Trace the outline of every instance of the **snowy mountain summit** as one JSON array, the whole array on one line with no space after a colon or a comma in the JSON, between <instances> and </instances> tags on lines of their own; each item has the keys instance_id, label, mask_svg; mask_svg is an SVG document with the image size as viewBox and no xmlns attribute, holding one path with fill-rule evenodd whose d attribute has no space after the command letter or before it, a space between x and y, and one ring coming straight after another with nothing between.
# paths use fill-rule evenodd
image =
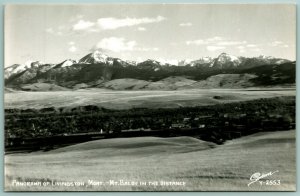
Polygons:
<instances>
[{"instance_id":1,"label":"snowy mountain summit","mask_svg":"<svg viewBox=\"0 0 300 196\"><path fill-rule=\"evenodd\" d=\"M241 60L237 57L232 55L230 55L226 53L221 53L220 55L211 62L210 67L216 67L220 68L229 67L233 67L231 66L235 67L239 66L241 64Z\"/></svg>"},{"instance_id":2,"label":"snowy mountain summit","mask_svg":"<svg viewBox=\"0 0 300 196\"><path fill-rule=\"evenodd\" d=\"M111 63L113 63L113 59L100 51L97 50L85 56L79 60L79 63L88 64L105 63L113 64Z\"/></svg>"}]
</instances>

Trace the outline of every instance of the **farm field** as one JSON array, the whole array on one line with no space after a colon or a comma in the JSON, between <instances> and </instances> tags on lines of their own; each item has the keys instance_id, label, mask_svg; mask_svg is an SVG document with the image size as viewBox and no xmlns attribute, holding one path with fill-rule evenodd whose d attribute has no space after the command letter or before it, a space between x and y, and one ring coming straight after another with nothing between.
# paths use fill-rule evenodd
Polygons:
<instances>
[{"instance_id":1,"label":"farm field","mask_svg":"<svg viewBox=\"0 0 300 196\"><path fill-rule=\"evenodd\" d=\"M188 137L159 138L155 137L127 138L119 138L93 141L70 146L46 152L36 152L5 155L5 175L6 181L5 190L24 191L24 190L37 191L112 191L231 191L294 191L296 178L295 141L295 130L289 131L263 132L228 141L222 146ZM47 187L37 186L28 187L11 185L13 180L24 181L36 181L67 182L78 181L85 182L84 186L45 186ZM280 180L280 185L261 185L257 182L248 187L249 179L251 175L257 172L264 173L272 172L279 171L266 178L272 180ZM119 180L134 182L153 182L158 181L158 185L149 184L145 185L121 185ZM88 185L88 180L107 182L111 180L120 183L112 185L105 183L101 185ZM186 185L161 186L159 181L172 182L184 182Z\"/></svg>"},{"instance_id":2,"label":"farm field","mask_svg":"<svg viewBox=\"0 0 300 196\"><path fill-rule=\"evenodd\" d=\"M49 107L72 107L88 105L94 105L110 109L150 108L165 108L190 107L208 105L212 105L220 103L225 103L250 100L262 98L268 98L280 96L295 96L296 92L295 89L264 89L255 88L251 89L199 89L177 90L163 91L157 90L122 91L98 89L89 89L70 91L33 92L19 91L5 93L5 109L17 108L22 109L33 108L37 109Z\"/></svg>"}]
</instances>

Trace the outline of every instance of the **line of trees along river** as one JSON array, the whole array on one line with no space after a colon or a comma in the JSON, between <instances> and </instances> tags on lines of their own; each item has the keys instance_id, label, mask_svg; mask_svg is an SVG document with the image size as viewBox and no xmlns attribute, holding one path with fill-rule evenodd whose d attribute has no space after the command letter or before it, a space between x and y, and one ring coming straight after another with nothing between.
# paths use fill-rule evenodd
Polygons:
<instances>
[{"instance_id":1,"label":"line of trees along river","mask_svg":"<svg viewBox=\"0 0 300 196\"><path fill-rule=\"evenodd\" d=\"M39 110L17 110L15 109L5 110L5 141L6 149L14 147L33 147L60 145L67 143L76 143L93 139L117 137L156 136L166 137L184 135L188 135L221 144L226 140L262 131L288 130L295 127L295 97L275 97L277 98L260 99L249 101L224 104L220 104L209 106L177 108L151 109L140 108L127 110L110 110L93 106L83 106L74 108L69 112L62 112L62 109L46 108Z\"/></svg>"}]
</instances>

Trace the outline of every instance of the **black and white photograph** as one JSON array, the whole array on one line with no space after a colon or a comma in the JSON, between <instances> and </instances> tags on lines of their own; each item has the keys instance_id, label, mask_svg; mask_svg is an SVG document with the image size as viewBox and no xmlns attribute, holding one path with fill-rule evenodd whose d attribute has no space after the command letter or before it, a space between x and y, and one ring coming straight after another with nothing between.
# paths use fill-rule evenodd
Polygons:
<instances>
[{"instance_id":1,"label":"black and white photograph","mask_svg":"<svg viewBox=\"0 0 300 196\"><path fill-rule=\"evenodd\" d=\"M177 4L100 3L94 4L5 4L4 17L4 151L4 189L8 192L22 192L33 191L44 192L70 191L99 192L134 191L141 192L260 191L296 191L296 8L296 4Z\"/></svg>"}]
</instances>

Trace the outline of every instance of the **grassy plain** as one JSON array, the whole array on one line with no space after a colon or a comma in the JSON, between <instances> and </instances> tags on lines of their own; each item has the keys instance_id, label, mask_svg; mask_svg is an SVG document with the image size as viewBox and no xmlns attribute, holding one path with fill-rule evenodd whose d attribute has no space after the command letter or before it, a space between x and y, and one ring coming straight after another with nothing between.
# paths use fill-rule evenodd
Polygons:
<instances>
[{"instance_id":1,"label":"grassy plain","mask_svg":"<svg viewBox=\"0 0 300 196\"><path fill-rule=\"evenodd\" d=\"M279 96L295 96L296 92L295 89L220 89L195 89L162 91L156 90L122 91L98 89L84 89L86 90L62 91L36 92L14 91L16 92L5 93L5 108L21 108L26 109L31 108L38 109L48 107L73 107L87 105L98 105L96 106L112 109L129 109L134 107L153 108L165 108L188 107L208 105L212 105L220 103L225 103L250 100L262 98L269 98Z\"/></svg>"}]
</instances>

